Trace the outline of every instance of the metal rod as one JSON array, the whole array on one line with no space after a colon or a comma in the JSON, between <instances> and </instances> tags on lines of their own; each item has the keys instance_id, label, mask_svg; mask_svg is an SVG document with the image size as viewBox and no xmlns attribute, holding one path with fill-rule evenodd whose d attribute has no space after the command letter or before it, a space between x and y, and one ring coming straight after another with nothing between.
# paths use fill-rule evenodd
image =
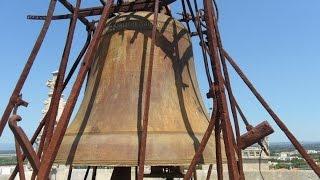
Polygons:
<instances>
[{"instance_id":1,"label":"metal rod","mask_svg":"<svg viewBox=\"0 0 320 180\"><path fill-rule=\"evenodd\" d=\"M139 159L138 166L138 180L142 180L144 176L144 172L145 156L146 148L147 134L148 126L149 110L150 106L151 86L152 82L153 64L155 53L154 55L155 49L155 45L157 29L158 18L159 6L159 0L155 0L154 13L153 25L152 30L152 35L150 51L150 58L147 77L146 94L144 106L144 113L143 120L141 137L138 161Z\"/></svg>"},{"instance_id":2,"label":"metal rod","mask_svg":"<svg viewBox=\"0 0 320 180\"><path fill-rule=\"evenodd\" d=\"M248 87L262 105L273 119L279 127L285 134L304 159L306 160L309 165L318 176L320 177L320 168L306 151L286 126L271 108L268 104L256 89L247 77L240 68L235 62L228 54L224 49L223 52L225 56L228 61Z\"/></svg>"},{"instance_id":3,"label":"metal rod","mask_svg":"<svg viewBox=\"0 0 320 180\"><path fill-rule=\"evenodd\" d=\"M213 6L211 1L204 1L204 3L206 14L206 21L208 28L208 34L210 55L212 64L213 72L215 79L215 84L217 88L214 87L217 94L218 102L221 106L218 107L221 114L223 129L224 136L229 170L229 175L230 179L239 179L239 175L234 151L233 134L230 121L228 114L228 109L226 100L226 96L224 92L222 72L220 67L219 56L215 53L217 53L217 41L215 33L215 26L214 28L215 17L213 11ZM198 159L202 153L203 150L199 148L190 165L187 173L184 179L190 179L192 173L192 169L197 163ZM208 137L204 136L201 142L200 147L205 147L208 141L210 133ZM214 126L213 122L210 122L206 133L212 132ZM191 5L189 1L187 1L190 10L192 11ZM191 11L192 18L195 19L193 14Z\"/></svg>"},{"instance_id":4,"label":"metal rod","mask_svg":"<svg viewBox=\"0 0 320 180\"><path fill-rule=\"evenodd\" d=\"M217 174L218 180L223 180L223 169L221 147L221 120L219 117L216 121L215 128L215 133L216 149L216 158Z\"/></svg>"},{"instance_id":5,"label":"metal rod","mask_svg":"<svg viewBox=\"0 0 320 180\"><path fill-rule=\"evenodd\" d=\"M64 90L72 77L79 64L89 45L91 40L91 31L87 29L87 37L86 41L77 58L73 64L64 82L63 88Z\"/></svg>"},{"instance_id":6,"label":"metal rod","mask_svg":"<svg viewBox=\"0 0 320 180\"><path fill-rule=\"evenodd\" d=\"M187 172L184 177L184 180L190 180L190 179L192 176L194 170L202 154L209 139L212 133L213 129L215 125L215 121L217 121L217 117L218 113L217 103L215 102L214 103L216 107L213 112L211 116L211 118L207 129L204 134L200 144L190 164ZM215 99L213 100L215 101Z\"/></svg>"},{"instance_id":7,"label":"metal rod","mask_svg":"<svg viewBox=\"0 0 320 180\"><path fill-rule=\"evenodd\" d=\"M50 110L49 108L43 119L44 123L44 126L43 131L41 136L38 150L37 155L40 159L41 158L45 142L46 138L46 136L48 129L48 119L50 114Z\"/></svg>"},{"instance_id":8,"label":"metal rod","mask_svg":"<svg viewBox=\"0 0 320 180\"><path fill-rule=\"evenodd\" d=\"M195 167L193 175L193 180L197 180L197 174L196 167Z\"/></svg>"},{"instance_id":9,"label":"metal rod","mask_svg":"<svg viewBox=\"0 0 320 180\"><path fill-rule=\"evenodd\" d=\"M188 15L187 14L185 3L185 0L181 0L181 2L183 10L183 14L182 15L184 19L186 19L184 18ZM187 28L189 33L191 33L191 31L189 21L186 21Z\"/></svg>"},{"instance_id":10,"label":"metal rod","mask_svg":"<svg viewBox=\"0 0 320 180\"><path fill-rule=\"evenodd\" d=\"M61 116L53 134L52 139L45 154L43 156L39 171L38 178L40 180L46 179L48 176L54 160L56 156L64 135L71 116L73 110L77 100L83 83L87 73L91 66L93 62L94 54L98 46L99 41L107 20L110 12L110 8L113 4L113 0L108 0L107 5L105 6L99 22L96 29L92 40L84 57L83 62L75 82L72 88L71 92Z\"/></svg>"},{"instance_id":11,"label":"metal rod","mask_svg":"<svg viewBox=\"0 0 320 180\"><path fill-rule=\"evenodd\" d=\"M28 59L21 74L13 92L7 105L0 122L0 138L1 136L4 128L15 105L22 88L28 76L32 66L39 51L46 34L51 22L51 18L52 18L56 3L56 0L51 0L49 6L47 13L47 16L45 21L34 46Z\"/></svg>"},{"instance_id":12,"label":"metal rod","mask_svg":"<svg viewBox=\"0 0 320 180\"><path fill-rule=\"evenodd\" d=\"M52 16L52 20L55 20L68 19L72 18L72 14L65 14L61 15L56 15ZM47 16L43 15L27 15L27 19L30 20L45 20Z\"/></svg>"},{"instance_id":13,"label":"metal rod","mask_svg":"<svg viewBox=\"0 0 320 180\"><path fill-rule=\"evenodd\" d=\"M126 12L145 11L153 11L154 9L154 1L137 0L133 3L135 4L130 3L126 3L118 5L114 5L111 7L110 14L122 12ZM85 8L79 10L79 18L84 18L90 16L94 16L101 15L103 8L103 6L99 6L95 7ZM56 15L52 17L52 20L55 20L68 19L72 18L72 14L64 14L60 15ZM38 15L29 15L28 14L27 19L34 20L43 20L47 17L46 16ZM166 6L171 2L164 1L160 1L161 6ZM66 3L66 7L71 11L73 7L69 2L67 5ZM88 26L91 31L93 27L89 26ZM88 21L86 24L90 23L87 19L86 21Z\"/></svg>"},{"instance_id":14,"label":"metal rod","mask_svg":"<svg viewBox=\"0 0 320 180\"><path fill-rule=\"evenodd\" d=\"M88 21L85 17L79 16L78 19L88 28L86 29L94 30L95 28L93 24ZM72 4L71 4L66 0L58 0L60 3L72 13L74 13L75 8L74 8ZM71 16L70 17L71 19Z\"/></svg>"},{"instance_id":15,"label":"metal rod","mask_svg":"<svg viewBox=\"0 0 320 180\"><path fill-rule=\"evenodd\" d=\"M172 13L170 8L169 5L165 5L164 7L166 11L165 14L166 14L171 17L172 17Z\"/></svg>"},{"instance_id":16,"label":"metal rod","mask_svg":"<svg viewBox=\"0 0 320 180\"><path fill-rule=\"evenodd\" d=\"M222 53L220 53L220 57L223 69L224 77L224 83L226 87L228 93L228 97L232 114L234 122L235 129L236 135L237 154L238 158L238 168L240 173L240 177L241 179L245 179L244 175L243 168L242 151L240 147L239 149L240 131L239 124L236 107L232 90L230 79L227 66L226 63L226 61ZM216 26L216 32L218 41L219 51L221 52L222 50L222 46L220 36L218 30Z\"/></svg>"},{"instance_id":17,"label":"metal rod","mask_svg":"<svg viewBox=\"0 0 320 180\"><path fill-rule=\"evenodd\" d=\"M110 180L131 180L131 167L123 167L115 166L117 167L113 167L112 176L111 174Z\"/></svg>"},{"instance_id":18,"label":"metal rod","mask_svg":"<svg viewBox=\"0 0 320 180\"><path fill-rule=\"evenodd\" d=\"M73 16L70 22L68 33L66 41L61 60L60 65L58 72L54 90L52 96L49 109L50 108L51 110L50 115L48 121L48 131L46 135L46 142L44 148L44 152L45 152L49 143L50 143L54 128L58 112L60 100L63 92L64 86L64 80L67 66L72 45L75 30L77 22L79 9L81 4L81 0L77 0L76 2L76 6L74 10Z\"/></svg>"},{"instance_id":19,"label":"metal rod","mask_svg":"<svg viewBox=\"0 0 320 180\"><path fill-rule=\"evenodd\" d=\"M193 22L195 20L195 16L193 11L192 6L189 0L186 0L188 8L189 8L189 11L192 17Z\"/></svg>"},{"instance_id":20,"label":"metal rod","mask_svg":"<svg viewBox=\"0 0 320 180\"><path fill-rule=\"evenodd\" d=\"M20 147L18 142L15 138L15 143L17 163L19 174L19 176L20 180L25 180L25 174L23 164L23 155L22 155Z\"/></svg>"},{"instance_id":21,"label":"metal rod","mask_svg":"<svg viewBox=\"0 0 320 180\"><path fill-rule=\"evenodd\" d=\"M206 47L205 49L206 44L204 38L202 29L200 24L201 22L201 18L198 18L197 20L198 24L195 23L197 28L197 31L199 35L201 49L202 51L203 59L205 67L205 68L207 79L209 86L210 87L211 87L213 82L212 83L212 79L210 73L208 61Z\"/></svg>"},{"instance_id":22,"label":"metal rod","mask_svg":"<svg viewBox=\"0 0 320 180\"><path fill-rule=\"evenodd\" d=\"M71 180L73 167L71 164L69 167L68 173L67 180Z\"/></svg>"},{"instance_id":23,"label":"metal rod","mask_svg":"<svg viewBox=\"0 0 320 180\"><path fill-rule=\"evenodd\" d=\"M202 51L203 57L206 73L207 78L209 86L210 88L212 85L212 81L209 69L208 61L207 57L207 53L205 48L206 44L203 36L203 32L201 26L201 20L198 8L197 3L198 2L194 1L195 6L197 15L197 17L195 17L191 4L189 0L186 0L188 5L189 10L191 14L192 18L191 18L193 22L195 27L196 27L197 35L199 36L201 49ZM183 4L184 2L184 0L182 0ZM186 6L184 4L182 5Z\"/></svg>"},{"instance_id":24,"label":"metal rod","mask_svg":"<svg viewBox=\"0 0 320 180\"><path fill-rule=\"evenodd\" d=\"M240 115L242 120L244 123L246 127L246 130L249 131L253 128L253 127L248 121L246 117L240 107L235 97L234 96L232 97L235 104L236 108ZM269 153L267 149L264 144L263 144L261 140L258 143L259 145L265 153L267 155L269 155Z\"/></svg>"},{"instance_id":25,"label":"metal rod","mask_svg":"<svg viewBox=\"0 0 320 180\"><path fill-rule=\"evenodd\" d=\"M216 18L214 12L212 0L204 0L205 21L207 26L208 45L209 49L213 71L214 79L217 86L216 97L217 95L218 102L221 106L219 108L221 115L221 122L224 141L228 165L229 179L232 180L236 179L237 180L240 178L235 155L234 142L233 144L234 137L232 129L228 111L228 107L226 97L223 81L221 66L219 60L217 40L215 28L215 24Z\"/></svg>"},{"instance_id":26,"label":"metal rod","mask_svg":"<svg viewBox=\"0 0 320 180\"><path fill-rule=\"evenodd\" d=\"M74 11L73 16L70 22L67 38L62 56L59 69L57 78L56 80L54 89L48 112L50 112L45 115L45 125L43 133L41 137L39 148L37 154L40 159L42 154L44 152L45 152L51 139L53 132L57 116L59 103L60 103L60 99L63 91L65 87L64 84L64 79L67 66L73 38L77 20L78 16L78 14L81 2L80 0L77 0L76 7ZM33 176L36 176L35 172L33 172Z\"/></svg>"},{"instance_id":27,"label":"metal rod","mask_svg":"<svg viewBox=\"0 0 320 180\"><path fill-rule=\"evenodd\" d=\"M230 80L226 65L225 64L225 57L223 56L222 49L223 51L222 44L220 34L217 23L217 9L214 13L215 17L213 20L214 30L217 42L216 44L217 46L217 50L215 50L219 52L219 57L223 68L222 70L224 77L225 78L222 78L224 86L226 87L229 96L228 97L231 108L232 115L234 120L235 127L237 140L235 140L234 136L231 137L233 142L235 151L236 151L238 156L238 160L237 164L241 179L244 179L243 165L242 162L242 154L241 149L238 148L238 143L236 142L240 137L240 132L237 114L237 112L235 108L235 105L232 98L230 98L230 95L233 96ZM232 128L230 124L231 129L232 131Z\"/></svg>"},{"instance_id":28,"label":"metal rod","mask_svg":"<svg viewBox=\"0 0 320 180\"><path fill-rule=\"evenodd\" d=\"M86 170L85 177L84 175L84 180L86 180L88 176L91 166L88 166Z\"/></svg>"},{"instance_id":29,"label":"metal rod","mask_svg":"<svg viewBox=\"0 0 320 180\"><path fill-rule=\"evenodd\" d=\"M92 179L92 180L96 180L97 168L97 166L95 166L94 168L93 166Z\"/></svg>"},{"instance_id":30,"label":"metal rod","mask_svg":"<svg viewBox=\"0 0 320 180\"><path fill-rule=\"evenodd\" d=\"M243 121L245 125L247 130L249 131L251 127L252 129L252 124L251 126L247 119L242 110L237 102L237 101L234 96L232 97L234 102L235 102L235 107L236 105L237 110L239 113L241 117L241 118Z\"/></svg>"},{"instance_id":31,"label":"metal rod","mask_svg":"<svg viewBox=\"0 0 320 180\"><path fill-rule=\"evenodd\" d=\"M102 5L105 6L107 4L103 1L105 0L99 0Z\"/></svg>"},{"instance_id":32,"label":"metal rod","mask_svg":"<svg viewBox=\"0 0 320 180\"><path fill-rule=\"evenodd\" d=\"M199 11L198 7L197 0L193 0L195 9L196 13L197 12Z\"/></svg>"},{"instance_id":33,"label":"metal rod","mask_svg":"<svg viewBox=\"0 0 320 180\"><path fill-rule=\"evenodd\" d=\"M212 171L212 169L213 165L211 164L210 164L208 169L207 174L206 180L210 180L211 175Z\"/></svg>"}]
</instances>

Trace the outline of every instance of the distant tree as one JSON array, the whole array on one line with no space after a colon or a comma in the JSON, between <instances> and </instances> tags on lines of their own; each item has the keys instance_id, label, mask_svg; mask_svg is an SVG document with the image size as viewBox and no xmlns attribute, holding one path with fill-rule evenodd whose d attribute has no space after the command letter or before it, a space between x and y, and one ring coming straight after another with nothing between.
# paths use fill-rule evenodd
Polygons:
<instances>
[{"instance_id":1,"label":"distant tree","mask_svg":"<svg viewBox=\"0 0 320 180\"><path fill-rule=\"evenodd\" d=\"M274 168L277 169L291 169L291 168L290 164L286 163L280 163L276 164Z\"/></svg>"},{"instance_id":2,"label":"distant tree","mask_svg":"<svg viewBox=\"0 0 320 180\"><path fill-rule=\"evenodd\" d=\"M12 165L16 164L16 157L14 156L12 157L4 157L0 158L0 165Z\"/></svg>"}]
</instances>

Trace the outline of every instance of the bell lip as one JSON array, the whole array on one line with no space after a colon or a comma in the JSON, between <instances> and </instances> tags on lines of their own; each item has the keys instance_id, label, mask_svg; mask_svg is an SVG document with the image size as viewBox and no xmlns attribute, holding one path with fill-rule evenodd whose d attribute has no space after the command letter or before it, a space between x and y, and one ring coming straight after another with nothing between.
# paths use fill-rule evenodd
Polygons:
<instances>
[{"instance_id":1,"label":"bell lip","mask_svg":"<svg viewBox=\"0 0 320 180\"><path fill-rule=\"evenodd\" d=\"M63 164L84 165L96 165L96 164L104 166L136 166L138 163L138 154L134 155L130 154L127 158L121 157L121 153L116 153L112 155L111 154L104 156L98 153L98 156L105 157L105 159L93 158L95 159L90 159L80 158L84 156L75 156L75 152L73 158L67 158L70 154L70 150L71 146L63 146L68 148L63 150L59 149L58 155L55 160L55 163ZM188 165L192 161L195 151L187 153L187 152L182 153L178 158L174 156L164 155L161 153L161 148L155 148L158 150L153 152L153 155L160 154L162 155L162 158L156 158L159 156L150 156L155 158L146 157L146 165L166 166L167 165ZM83 141L83 144L88 145L88 142L95 142L91 139L97 139L99 142L104 141L104 145L107 147L113 146L112 143L107 145L106 142L113 142L107 139L113 139L113 136L117 136L120 139L130 140L130 138L137 138L131 135L134 133L101 134L83 134L82 136L85 141ZM155 147L152 142L155 142L155 139L158 139L156 144L160 147L167 147L162 145L161 140L167 140L173 137L180 137L177 139L190 139L190 135L182 132L178 133L171 134L167 133L152 132L148 134L149 138L147 143L148 147ZM198 164L211 164L216 162L216 159L213 147L214 143L213 140L209 142L208 146L213 148L206 149L203 155L203 159ZM135 147L132 149L138 149L138 145L137 142L132 141L131 147ZM69 134L64 137L64 141L68 142L68 138L74 139L72 138L75 137ZM201 139L204 134L195 133L197 139ZM165 141L168 146L173 143L177 143L177 141ZM99 149L91 147L90 151L96 152ZM108 156L117 157L116 159L109 159ZM173 154L181 152L179 151L172 151ZM184 145L192 145L192 143L190 142ZM103 148L101 145L100 149ZM168 153L171 149L169 148ZM90 153L86 155L92 154L93 153Z\"/></svg>"},{"instance_id":2,"label":"bell lip","mask_svg":"<svg viewBox=\"0 0 320 180\"><path fill-rule=\"evenodd\" d=\"M136 160L119 163L120 162L97 162L99 161L93 162L89 162L91 163L85 162L81 163L81 162L72 163L67 163L64 161L55 160L55 164L64 165L83 166L94 166L113 167L131 167L138 166L138 162ZM193 159L187 159L189 160L184 160L180 162L179 161L171 162L167 161L163 162L159 162L158 160L153 162L148 161L148 159L145 163L145 166L189 166L192 160ZM206 160L208 161L198 163L198 165L207 165L214 164L217 162L214 160ZM223 164L227 163L227 162L226 158L223 158L222 161Z\"/></svg>"}]
</instances>

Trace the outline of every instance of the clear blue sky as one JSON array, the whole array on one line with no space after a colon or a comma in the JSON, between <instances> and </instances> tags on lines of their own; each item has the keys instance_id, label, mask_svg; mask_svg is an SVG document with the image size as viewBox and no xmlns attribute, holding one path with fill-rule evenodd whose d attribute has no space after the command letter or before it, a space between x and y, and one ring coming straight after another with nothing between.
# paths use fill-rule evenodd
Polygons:
<instances>
[{"instance_id":1,"label":"clear blue sky","mask_svg":"<svg viewBox=\"0 0 320 180\"><path fill-rule=\"evenodd\" d=\"M300 141L320 141L320 107L318 103L320 99L320 73L319 69L320 63L320 1L316 0L305 1L301 0L284 0L280 1L274 0L265 1L247 0L240 1L228 0L218 0L220 15L219 25L225 49L232 55L258 89ZM30 21L25 19L28 14L45 14L49 1L30 0L27 2L2 0L0 4L1 27L0 32L1 36L0 53L0 113L2 114L19 75L42 25L42 21ZM41 110L48 91L45 85L46 80L52 77L50 73L58 68L58 62L60 58L69 21L54 21L51 26L31 73L23 90L25 100L30 101L29 108L21 108L20 113L24 118L21 124L29 136L33 131L41 116ZM232 72L232 80L234 92L251 123L256 124L264 120L268 120L276 131L271 137L271 141L287 141L286 137L279 130L268 115L257 102L239 78ZM196 65L200 87L203 94L208 90L201 61L200 49L194 49ZM85 39L84 25L78 23L71 59L73 61ZM13 143L13 138L8 126L0 139L0 143ZM98 0L84 0L83 7L90 5L98 4ZM68 12L59 5L55 14ZM182 9L178 5L173 10ZM206 105L210 107L210 102L206 100Z\"/></svg>"}]
</instances>

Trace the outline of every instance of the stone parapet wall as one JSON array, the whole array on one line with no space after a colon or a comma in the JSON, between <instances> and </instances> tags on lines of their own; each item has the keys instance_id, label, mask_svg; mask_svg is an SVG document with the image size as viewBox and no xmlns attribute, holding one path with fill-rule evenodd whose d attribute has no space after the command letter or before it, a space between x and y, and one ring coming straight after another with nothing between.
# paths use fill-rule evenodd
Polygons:
<instances>
[{"instance_id":1,"label":"stone parapet wall","mask_svg":"<svg viewBox=\"0 0 320 180\"><path fill-rule=\"evenodd\" d=\"M262 171L262 174L264 178L264 180L279 180L279 179L284 180L317 180L319 179L313 171L309 170L272 170L268 171ZM61 168L54 172L51 177L51 180L62 180L66 179L68 173L68 169L66 168ZM103 180L110 179L112 171L111 169L98 169L97 172L97 180ZM245 171L246 180L263 180L261 176L259 171L247 171L246 173ZM77 169L73 170L72 178L70 179L74 180L83 179L86 170L84 169ZM204 180L206 179L207 171L205 170L197 170L197 174L198 180ZM9 175L0 175L0 180L7 180L9 177ZM26 179L30 179L31 175L31 171L27 171L26 174ZM214 170L212 173L211 179L217 179L216 177L216 173ZM228 180L228 176L227 172L224 172L224 180ZM132 169L132 179L134 179L134 172ZM91 176L92 170L90 170L89 175L90 178ZM152 178L152 180L157 180L156 178Z\"/></svg>"}]
</instances>

